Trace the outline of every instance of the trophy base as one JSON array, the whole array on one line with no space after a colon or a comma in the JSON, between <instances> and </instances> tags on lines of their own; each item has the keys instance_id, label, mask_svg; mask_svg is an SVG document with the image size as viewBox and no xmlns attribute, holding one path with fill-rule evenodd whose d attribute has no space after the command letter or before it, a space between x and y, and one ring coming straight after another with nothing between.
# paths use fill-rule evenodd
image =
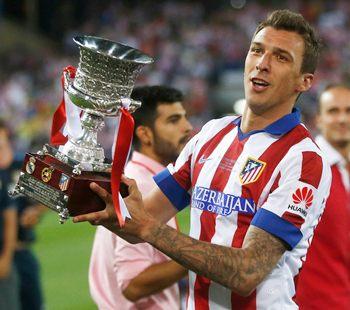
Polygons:
<instances>
[{"instance_id":1,"label":"trophy base","mask_svg":"<svg viewBox=\"0 0 350 310\"><path fill-rule=\"evenodd\" d=\"M85 171L75 169L75 167L63 162L56 158L48 154L39 154L27 153L25 157L19 179L13 194L22 194L37 201L42 204L59 213L61 223L65 221L70 216L74 216L102 210L105 208L105 203L98 195L91 190L89 186L91 182L95 182L111 193L111 188L110 173L107 172ZM129 194L126 185L121 183L120 191L123 198Z\"/></svg>"}]
</instances>

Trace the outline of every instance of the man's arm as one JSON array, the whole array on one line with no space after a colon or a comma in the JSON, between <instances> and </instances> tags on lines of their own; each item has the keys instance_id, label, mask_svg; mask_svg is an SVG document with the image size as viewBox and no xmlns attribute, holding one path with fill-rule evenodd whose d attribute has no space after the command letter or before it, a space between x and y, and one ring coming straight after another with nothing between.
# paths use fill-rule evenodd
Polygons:
<instances>
[{"instance_id":1,"label":"man's arm","mask_svg":"<svg viewBox=\"0 0 350 310\"><path fill-rule=\"evenodd\" d=\"M173 261L166 262L152 265L147 268L129 282L128 286L122 291L123 295L130 301L135 302L144 297L146 297L159 292L177 282L187 274L187 270L180 265Z\"/></svg>"},{"instance_id":2,"label":"man's arm","mask_svg":"<svg viewBox=\"0 0 350 310\"><path fill-rule=\"evenodd\" d=\"M3 246L2 251L0 255L0 279L6 277L10 271L13 255L15 248L17 237L17 212L15 208L10 208L3 211L3 227L4 231L3 236Z\"/></svg>"},{"instance_id":3,"label":"man's arm","mask_svg":"<svg viewBox=\"0 0 350 310\"><path fill-rule=\"evenodd\" d=\"M129 193L133 191L133 195L130 195L124 199L126 204L134 204L142 201L142 204L146 207L147 212L162 223L166 223L175 216L178 211L171 203L161 190L157 187L155 188L143 199L142 195L138 190L136 182L123 176L122 177L121 181L128 185ZM104 200L106 207L104 210L76 216L72 219L74 223L87 221L93 225L102 225L107 229L133 244L141 241L138 239L122 232L118 223L118 220L114 209L112 197L110 193L102 188L97 183L91 183L89 187Z\"/></svg>"},{"instance_id":4,"label":"man's arm","mask_svg":"<svg viewBox=\"0 0 350 310\"><path fill-rule=\"evenodd\" d=\"M147 212L143 206L142 197L138 194L139 192L135 181L129 179L124 181L129 187L129 195L126 202L131 218L126 220L126 223L122 230L125 233L133 235L149 243L176 261L183 266L220 284L243 296L249 295L257 286L271 271L275 266L287 248L284 242L261 229L251 226L248 230L241 249L212 244L207 242L200 241L180 233L164 224L161 223Z\"/></svg>"},{"instance_id":5,"label":"man's arm","mask_svg":"<svg viewBox=\"0 0 350 310\"><path fill-rule=\"evenodd\" d=\"M194 239L178 232L166 225L150 221L140 237L185 267L222 285L243 296L248 296L257 286L271 271L275 266L287 248L283 241L256 227L250 226L246 235L242 249L228 247L212 244Z\"/></svg>"},{"instance_id":6,"label":"man's arm","mask_svg":"<svg viewBox=\"0 0 350 310\"><path fill-rule=\"evenodd\" d=\"M144 205L148 213L150 213L153 217L157 219L162 223L166 223L177 214L178 210L174 207L165 194L157 187L155 187L144 199ZM128 203L128 200L125 200L126 204Z\"/></svg>"},{"instance_id":7,"label":"man's arm","mask_svg":"<svg viewBox=\"0 0 350 310\"><path fill-rule=\"evenodd\" d=\"M109 194L103 189L97 185L92 185L92 189L106 202L106 209L97 213L92 213L75 217L73 222L88 221L94 224L100 224L106 227L110 224L110 218L114 218L114 232L123 237L130 235L145 241L151 244L186 268L206 277L244 296L249 295L276 265L287 248L284 242L261 229L251 226L247 232L242 249L221 246L197 240L182 234L162 223L158 219L153 217L148 210L153 210L154 205L163 206L156 200L145 200L145 207L134 180L124 178L123 180L128 186L130 195L125 199L131 218L126 220L125 226L121 229L115 226L116 218L114 214L109 218L106 212L115 213L110 204Z\"/></svg>"}]
</instances>

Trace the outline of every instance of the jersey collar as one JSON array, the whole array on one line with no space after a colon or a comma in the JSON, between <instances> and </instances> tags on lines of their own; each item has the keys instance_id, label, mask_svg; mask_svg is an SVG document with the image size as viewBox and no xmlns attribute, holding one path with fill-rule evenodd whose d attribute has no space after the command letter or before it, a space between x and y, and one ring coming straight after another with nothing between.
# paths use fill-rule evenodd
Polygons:
<instances>
[{"instance_id":1,"label":"jersey collar","mask_svg":"<svg viewBox=\"0 0 350 310\"><path fill-rule=\"evenodd\" d=\"M301 116L300 111L298 108L293 108L292 112L291 113L284 116L261 130L255 130L245 133L242 132L240 128L241 121L241 117L236 118L233 122L237 125L238 129L238 136L239 140L242 140L256 133L265 132L272 135L282 135L290 131L295 127L300 124L301 120Z\"/></svg>"}]
</instances>

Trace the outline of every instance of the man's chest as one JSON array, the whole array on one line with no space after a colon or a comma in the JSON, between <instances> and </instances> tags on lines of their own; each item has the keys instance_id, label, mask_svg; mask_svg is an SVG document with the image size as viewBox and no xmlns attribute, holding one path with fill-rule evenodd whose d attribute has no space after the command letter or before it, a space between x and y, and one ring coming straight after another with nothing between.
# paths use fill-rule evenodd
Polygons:
<instances>
[{"instance_id":1,"label":"man's chest","mask_svg":"<svg viewBox=\"0 0 350 310\"><path fill-rule=\"evenodd\" d=\"M271 178L276 165L271 164L272 159L266 158L261 159L262 150L253 148L246 147L243 143L237 143L226 147L219 147L213 150L210 154L206 154L206 149L194 159L192 163L191 179L192 183L192 202L202 202L202 206L206 204L213 204L224 208L224 213L231 213L233 209L242 212L256 212L255 204L259 203L259 197L253 193L261 192Z\"/></svg>"},{"instance_id":2,"label":"man's chest","mask_svg":"<svg viewBox=\"0 0 350 310\"><path fill-rule=\"evenodd\" d=\"M215 152L210 157L203 157L197 163L193 170L193 183L191 199L191 219L192 227L197 227L198 231L196 234L196 228L192 229L192 236L201 240L210 240L219 244L240 246L244 236L266 193L265 192L268 185L264 173L269 162L260 160L259 155L247 150L239 153L234 151L232 153L228 152L214 156Z\"/></svg>"}]
</instances>

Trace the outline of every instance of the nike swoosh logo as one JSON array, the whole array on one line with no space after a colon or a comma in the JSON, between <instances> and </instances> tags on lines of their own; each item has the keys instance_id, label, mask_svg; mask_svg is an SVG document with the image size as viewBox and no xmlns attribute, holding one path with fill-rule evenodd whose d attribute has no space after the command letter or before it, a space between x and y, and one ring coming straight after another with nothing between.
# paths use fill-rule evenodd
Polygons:
<instances>
[{"instance_id":1,"label":"nike swoosh logo","mask_svg":"<svg viewBox=\"0 0 350 310\"><path fill-rule=\"evenodd\" d=\"M203 154L198 161L200 165L201 164L202 164L209 160L212 160L212 158L205 158L205 157Z\"/></svg>"}]
</instances>

